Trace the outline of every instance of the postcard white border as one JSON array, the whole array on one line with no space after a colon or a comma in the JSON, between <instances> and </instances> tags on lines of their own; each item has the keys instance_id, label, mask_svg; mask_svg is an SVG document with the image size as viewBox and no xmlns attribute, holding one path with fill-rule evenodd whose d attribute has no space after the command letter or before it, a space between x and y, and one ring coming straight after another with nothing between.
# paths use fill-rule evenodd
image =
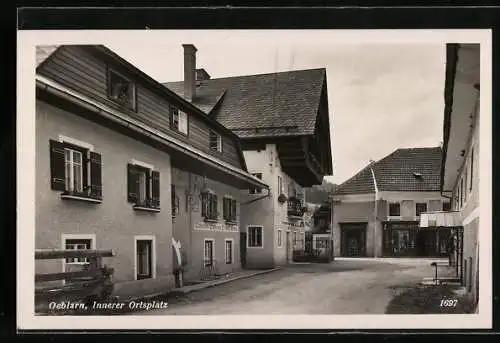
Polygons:
<instances>
[{"instance_id":1,"label":"postcard white border","mask_svg":"<svg viewBox=\"0 0 500 343\"><path fill-rule=\"evenodd\" d=\"M491 159L492 153L491 128L492 106L491 102L492 86L491 30L469 30L266 30L192 30L188 31L142 30L70 30L18 31L17 63L17 193L18 199L17 226L17 323L18 329L207 329L452 329L492 328L492 252ZM199 39L201 34L205 44L216 44L223 40L226 45L239 45L244 44L274 45L300 42L304 45L320 45L324 44L351 45L477 43L481 43L481 53L480 178L481 216L479 224L480 258L479 313L463 315L281 315L167 316L149 316L147 321L141 316L34 316L34 281L35 169L35 51L35 45L70 44L108 44L119 39L140 40L146 35L149 39L176 44ZM32 236L32 240L18 239Z\"/></svg>"}]
</instances>

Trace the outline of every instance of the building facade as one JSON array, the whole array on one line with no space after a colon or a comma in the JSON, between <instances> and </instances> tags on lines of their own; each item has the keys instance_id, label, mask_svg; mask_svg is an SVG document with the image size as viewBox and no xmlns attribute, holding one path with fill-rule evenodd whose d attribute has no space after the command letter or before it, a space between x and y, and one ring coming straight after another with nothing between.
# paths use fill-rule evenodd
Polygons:
<instances>
[{"instance_id":1,"label":"building facade","mask_svg":"<svg viewBox=\"0 0 500 343\"><path fill-rule=\"evenodd\" d=\"M126 298L146 294L163 292L175 286L174 270L182 261L178 253L184 242L189 250L191 246L175 236L175 215L180 214L178 198L175 194L175 184L180 179L176 170L198 175L217 191L223 188L224 194L237 195L242 189L267 187L262 182L247 172L239 142L236 136L181 97L170 91L103 46L69 46L37 47L36 87L36 214L35 249L97 249L112 250L115 254L105 262L114 269L115 295ZM88 263L83 259L68 259L61 261L36 261L36 273L71 271L83 268ZM200 260L204 262L217 259L227 237L217 237L214 229L203 236L213 241L200 253ZM226 244L227 251L224 262L235 262L237 245ZM204 194L215 194L207 188L202 190L203 205L218 203L214 195L207 202ZM212 135L217 144L213 150L209 144ZM218 213L219 207L211 205L211 213ZM227 239L234 239L235 234L228 233ZM221 145L225 153L218 150Z\"/></svg>"},{"instance_id":2,"label":"building facade","mask_svg":"<svg viewBox=\"0 0 500 343\"><path fill-rule=\"evenodd\" d=\"M431 229L421 230L419 226L420 215L427 211L446 209L449 204L448 198L442 196L439 190L439 180L441 153L441 148L423 148L399 149L382 159L371 163L354 176L336 188L333 199L333 224L335 256L347 256L351 257L362 256L380 257L385 256L447 256L450 233L450 229Z\"/></svg>"},{"instance_id":3,"label":"building facade","mask_svg":"<svg viewBox=\"0 0 500 343\"><path fill-rule=\"evenodd\" d=\"M454 233L461 279L470 297L477 302L479 289L479 193L479 155L480 105L479 101L480 89L480 44L448 44L447 49L445 91L444 137L440 186L443 195L451 199L451 211L436 213L430 212L423 216L420 225L424 227L442 227L451 228Z\"/></svg>"},{"instance_id":4,"label":"building facade","mask_svg":"<svg viewBox=\"0 0 500 343\"><path fill-rule=\"evenodd\" d=\"M203 69L196 69L196 78L195 96L190 99L191 103L229 129L239 137L248 171L270 187L269 191L242 190L242 202L239 207L240 235L240 245L242 249L242 260L247 268L261 268L284 264L292 260L293 251L305 248L304 212L306 208L304 188L321 183L324 175L332 175L332 164L326 79L326 71L322 69L304 70L278 73L221 78L213 78ZM185 93L186 82L170 82L163 85L180 95Z\"/></svg>"}]
</instances>

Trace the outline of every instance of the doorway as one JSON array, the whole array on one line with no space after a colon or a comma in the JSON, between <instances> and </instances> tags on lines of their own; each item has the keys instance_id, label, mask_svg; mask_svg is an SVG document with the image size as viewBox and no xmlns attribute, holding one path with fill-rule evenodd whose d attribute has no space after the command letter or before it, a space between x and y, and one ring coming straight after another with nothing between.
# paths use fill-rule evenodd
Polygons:
<instances>
[{"instance_id":1,"label":"doorway","mask_svg":"<svg viewBox=\"0 0 500 343\"><path fill-rule=\"evenodd\" d=\"M366 256L366 224L350 224L346 225L341 225L341 256L348 257L359 257Z\"/></svg>"}]
</instances>

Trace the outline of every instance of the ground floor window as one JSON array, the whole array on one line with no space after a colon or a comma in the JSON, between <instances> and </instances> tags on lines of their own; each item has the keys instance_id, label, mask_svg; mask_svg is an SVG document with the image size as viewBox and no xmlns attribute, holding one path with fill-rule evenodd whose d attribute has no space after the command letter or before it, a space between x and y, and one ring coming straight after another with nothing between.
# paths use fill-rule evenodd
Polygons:
<instances>
[{"instance_id":1,"label":"ground floor window","mask_svg":"<svg viewBox=\"0 0 500 343\"><path fill-rule=\"evenodd\" d=\"M226 239L225 242L225 263L228 264L232 264L233 262L233 240Z\"/></svg>"},{"instance_id":2,"label":"ground floor window","mask_svg":"<svg viewBox=\"0 0 500 343\"><path fill-rule=\"evenodd\" d=\"M65 239L64 245L66 250L87 250L91 249L92 244L92 240L90 239ZM84 264L88 263L88 259L85 257L74 257L70 258L66 258L66 263L69 264Z\"/></svg>"},{"instance_id":3,"label":"ground floor window","mask_svg":"<svg viewBox=\"0 0 500 343\"><path fill-rule=\"evenodd\" d=\"M248 242L248 247L263 247L263 227L261 226L249 226L247 230Z\"/></svg>"},{"instance_id":4,"label":"ground floor window","mask_svg":"<svg viewBox=\"0 0 500 343\"><path fill-rule=\"evenodd\" d=\"M451 229L426 229L419 228L418 223L413 224L402 224L390 225L386 224L384 228L383 247L384 255L393 256L414 256L431 257L448 256L449 250Z\"/></svg>"},{"instance_id":5,"label":"ground floor window","mask_svg":"<svg viewBox=\"0 0 500 343\"><path fill-rule=\"evenodd\" d=\"M152 278L153 276L153 241L150 239L137 239L136 242L136 274L137 280Z\"/></svg>"},{"instance_id":6,"label":"ground floor window","mask_svg":"<svg viewBox=\"0 0 500 343\"><path fill-rule=\"evenodd\" d=\"M282 247L282 230L278 230L277 233L277 243L278 247Z\"/></svg>"},{"instance_id":7,"label":"ground floor window","mask_svg":"<svg viewBox=\"0 0 500 343\"><path fill-rule=\"evenodd\" d=\"M212 239L205 239L204 242L204 266L212 266L214 263L214 240Z\"/></svg>"}]
</instances>

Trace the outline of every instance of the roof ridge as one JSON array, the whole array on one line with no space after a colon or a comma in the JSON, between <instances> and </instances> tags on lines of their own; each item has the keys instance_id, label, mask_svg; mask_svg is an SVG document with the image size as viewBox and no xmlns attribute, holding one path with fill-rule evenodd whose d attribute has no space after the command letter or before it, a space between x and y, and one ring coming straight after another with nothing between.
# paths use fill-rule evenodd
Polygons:
<instances>
[{"instance_id":1,"label":"roof ridge","mask_svg":"<svg viewBox=\"0 0 500 343\"><path fill-rule=\"evenodd\" d=\"M326 68L325 67L322 67L318 68L313 68L305 69L293 70L276 72L272 72L255 74L239 75L222 77L216 78L212 78L205 80L202 81L204 82L208 82L216 80L224 80L238 78L250 77L265 76L283 74L297 73L302 72L319 71L321 70L326 72ZM174 81L160 82L164 85L184 82L183 80L177 80L179 81Z\"/></svg>"}]
</instances>

